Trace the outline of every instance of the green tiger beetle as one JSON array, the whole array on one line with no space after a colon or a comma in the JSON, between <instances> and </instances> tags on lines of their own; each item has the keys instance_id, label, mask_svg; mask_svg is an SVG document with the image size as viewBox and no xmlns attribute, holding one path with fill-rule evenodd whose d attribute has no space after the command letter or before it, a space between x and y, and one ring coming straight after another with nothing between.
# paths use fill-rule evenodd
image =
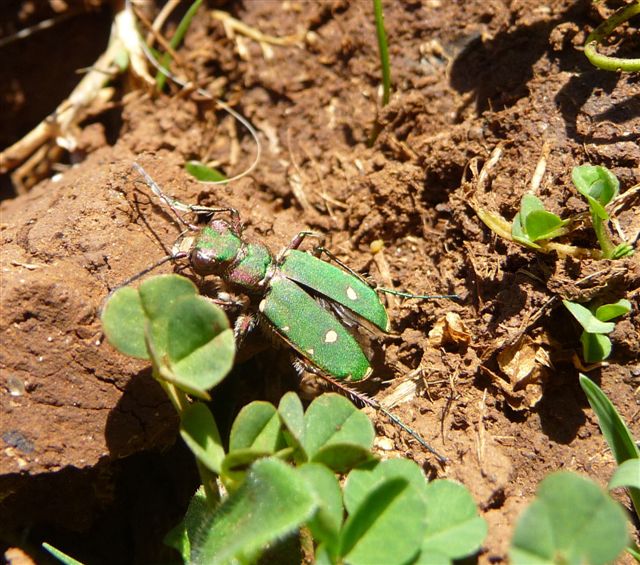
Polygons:
<instances>
[{"instance_id":1,"label":"green tiger beetle","mask_svg":"<svg viewBox=\"0 0 640 565\"><path fill-rule=\"evenodd\" d=\"M258 325L267 329L294 350L298 358L297 367L320 377L348 396L381 412L415 439L442 463L447 460L424 441L419 435L373 399L353 389L348 385L366 380L373 371L369 360L356 336L358 327L387 334L390 329L390 319L377 292L384 292L412 298L455 298L455 295L433 296L414 295L387 289L375 289L359 274L352 270L326 249L316 246L316 256L299 249L305 237L317 235L312 232L302 232L295 236L289 245L275 256L264 244L246 242L241 235L243 230L238 211L227 207L216 208L187 205L168 197L139 164L134 163L133 167L144 179L149 188L171 209L179 223L196 236L180 237L171 254L124 283L128 284L169 260L186 259L194 273L203 277L211 275L219 277L230 291L247 297L245 312L238 317L233 331L239 340ZM179 212L187 212L211 216L205 227L187 223ZM213 301L224 306L236 304L225 292ZM337 265L330 263L318 257L323 253ZM228 219L218 218L223 213L228 214Z\"/></svg>"}]
</instances>

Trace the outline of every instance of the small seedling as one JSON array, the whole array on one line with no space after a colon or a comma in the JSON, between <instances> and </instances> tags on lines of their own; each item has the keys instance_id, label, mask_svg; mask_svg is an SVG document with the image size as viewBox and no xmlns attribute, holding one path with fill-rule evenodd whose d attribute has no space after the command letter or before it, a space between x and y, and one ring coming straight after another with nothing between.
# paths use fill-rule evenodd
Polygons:
<instances>
[{"instance_id":1,"label":"small seedling","mask_svg":"<svg viewBox=\"0 0 640 565\"><path fill-rule=\"evenodd\" d=\"M387 105L390 99L391 83L391 77L389 55L386 32L384 25L384 17L383 13L382 0L373 0L376 29L381 67L383 89L382 106Z\"/></svg>"},{"instance_id":2,"label":"small seedling","mask_svg":"<svg viewBox=\"0 0 640 565\"><path fill-rule=\"evenodd\" d=\"M168 259L188 259L191 269L199 276L215 275L220 278L229 292L247 297L244 301L218 297L215 301L221 305L242 310L237 319L234 331L236 339L240 341L256 327L264 328L296 352L296 368L321 377L334 388L382 413L416 439L442 462L447 460L432 449L422 438L374 400L350 388L348 384L366 380L373 372L369 359L351 329L359 328L373 337L390 331L390 319L377 292L386 292L412 298L436 298L432 296L416 295L372 287L365 279L340 261L329 251L321 247L315 248L315 255L299 250L305 237L317 235L310 232L300 232L288 246L275 255L263 243L249 243L244 239L238 211L231 208L210 208L185 205L167 197L143 169L134 165L151 189L174 213L181 225L194 232L194 237L183 237L178 250ZM203 229L185 221L179 213L185 210L210 217L209 222ZM321 260L322 253L336 264ZM219 218L219 214L226 214L228 219Z\"/></svg>"},{"instance_id":3,"label":"small seedling","mask_svg":"<svg viewBox=\"0 0 640 565\"><path fill-rule=\"evenodd\" d=\"M563 304L580 324L583 328L580 340L583 347L583 356L586 363L596 363L607 359L611 353L612 345L607 335L614 330L615 324L609 321L631 312L631 304L628 300L622 299L615 303L602 305L596 308L594 307L590 309L577 303L564 300Z\"/></svg>"},{"instance_id":4,"label":"small seedling","mask_svg":"<svg viewBox=\"0 0 640 565\"><path fill-rule=\"evenodd\" d=\"M383 93L382 96L382 107L386 106L389 102L391 90L391 76L388 45L383 13L382 0L373 0L374 14L379 55L382 78ZM373 146L382 128L380 122L376 118L369 140L369 146Z\"/></svg>"},{"instance_id":5,"label":"small seedling","mask_svg":"<svg viewBox=\"0 0 640 565\"><path fill-rule=\"evenodd\" d=\"M540 240L549 240L565 234L566 232L565 226L569 223L569 220L563 220L557 215L545 210L542 201L533 194L526 194L522 197L520 210L514 218L512 225L511 233L513 240L535 249L541 248L536 242Z\"/></svg>"},{"instance_id":6,"label":"small seedling","mask_svg":"<svg viewBox=\"0 0 640 565\"><path fill-rule=\"evenodd\" d=\"M640 71L640 58L636 58L632 59L606 56L597 51L597 46L602 43L604 39L612 33L615 28L640 13L640 1L635 0L620 8L589 34L585 43L584 50L585 54L590 62L595 66L601 69L616 72L620 71L633 72Z\"/></svg>"},{"instance_id":7,"label":"small seedling","mask_svg":"<svg viewBox=\"0 0 640 565\"><path fill-rule=\"evenodd\" d=\"M615 175L604 167L600 166L583 165L575 167L572 172L572 180L577 190L587 199L590 209L593 227L605 259L619 259L633 254L633 247L625 242L615 247L607 231L606 222L610 219L605 207L619 194L619 182Z\"/></svg>"}]
</instances>

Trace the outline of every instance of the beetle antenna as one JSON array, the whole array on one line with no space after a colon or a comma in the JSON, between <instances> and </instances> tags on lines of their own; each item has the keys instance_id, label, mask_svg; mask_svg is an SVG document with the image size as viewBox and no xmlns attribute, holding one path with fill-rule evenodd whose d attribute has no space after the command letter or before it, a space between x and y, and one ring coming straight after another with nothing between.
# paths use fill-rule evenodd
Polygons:
<instances>
[{"instance_id":1,"label":"beetle antenna","mask_svg":"<svg viewBox=\"0 0 640 565\"><path fill-rule=\"evenodd\" d=\"M196 230L198 228L185 221L179 212L187 212L191 211L189 206L175 199L171 198L164 193L150 175L146 172L144 168L136 162L132 162L132 166L143 178L145 182L152 192L165 203L172 212L180 225L192 230Z\"/></svg>"},{"instance_id":2,"label":"beetle antenna","mask_svg":"<svg viewBox=\"0 0 640 565\"><path fill-rule=\"evenodd\" d=\"M104 306L116 291L134 282L157 268L170 261L180 259L187 257L187 252L179 252L164 257L122 282L110 290L108 294L105 298L100 308L101 313L104 307Z\"/></svg>"},{"instance_id":3,"label":"beetle antenna","mask_svg":"<svg viewBox=\"0 0 640 565\"><path fill-rule=\"evenodd\" d=\"M396 425L416 440L424 448L435 456L440 464L445 464L449 460L439 453L431 446L415 431L407 425L402 422L399 418L385 408L376 400L360 392L354 390L348 387L344 384L322 373L317 373L320 377L324 379L348 397L364 406L369 406L375 410L383 414Z\"/></svg>"}]
</instances>

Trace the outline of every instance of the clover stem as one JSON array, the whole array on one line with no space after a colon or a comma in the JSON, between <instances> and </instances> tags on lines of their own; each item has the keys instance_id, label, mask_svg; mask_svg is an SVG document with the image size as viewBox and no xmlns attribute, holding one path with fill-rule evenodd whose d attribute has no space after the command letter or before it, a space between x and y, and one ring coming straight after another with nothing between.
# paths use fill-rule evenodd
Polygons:
<instances>
[{"instance_id":1,"label":"clover stem","mask_svg":"<svg viewBox=\"0 0 640 565\"><path fill-rule=\"evenodd\" d=\"M615 248L606 230L603 220L595 214L592 213L592 223L599 244L603 253L603 258L607 259L611 259Z\"/></svg>"},{"instance_id":2,"label":"clover stem","mask_svg":"<svg viewBox=\"0 0 640 565\"><path fill-rule=\"evenodd\" d=\"M173 384L160 377L157 380L165 391L169 399L181 418L186 409L189 407L190 403L187 395Z\"/></svg>"},{"instance_id":3,"label":"clover stem","mask_svg":"<svg viewBox=\"0 0 640 565\"><path fill-rule=\"evenodd\" d=\"M203 485L207 502L212 508L216 506L222 498L217 485L217 475L207 467L196 457L197 466L201 481ZM177 412L181 421L186 410L191 404L187 395L173 384L162 378L157 378L158 381L166 393Z\"/></svg>"},{"instance_id":4,"label":"clover stem","mask_svg":"<svg viewBox=\"0 0 640 565\"><path fill-rule=\"evenodd\" d=\"M205 492L206 499L210 507L214 508L221 501L221 494L218 487L217 480L217 475L203 464L201 461L196 458L196 462L201 481Z\"/></svg>"}]
</instances>

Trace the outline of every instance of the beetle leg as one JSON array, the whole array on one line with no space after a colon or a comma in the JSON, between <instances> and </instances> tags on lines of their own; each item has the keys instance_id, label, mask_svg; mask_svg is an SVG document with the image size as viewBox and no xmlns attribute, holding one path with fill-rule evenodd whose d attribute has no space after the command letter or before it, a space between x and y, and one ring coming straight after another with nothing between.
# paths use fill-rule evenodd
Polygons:
<instances>
[{"instance_id":1,"label":"beetle leg","mask_svg":"<svg viewBox=\"0 0 640 565\"><path fill-rule=\"evenodd\" d=\"M364 394L354 390L343 383L326 375L320 375L325 379L332 384L332 386L341 391L349 398L363 405L368 406L383 414L396 425L418 441L418 443L436 457L441 464L447 463L448 459L439 453L424 440L420 435L407 425L402 422L397 416L387 410L376 400Z\"/></svg>"},{"instance_id":2,"label":"beetle leg","mask_svg":"<svg viewBox=\"0 0 640 565\"><path fill-rule=\"evenodd\" d=\"M181 202L165 194L155 181L152 178L138 163L134 162L132 166L142 177L152 192L168 206L174 214L179 224L184 226L193 231L197 231L199 227L186 221L179 212L191 212L197 215L201 214L208 215L225 212L231 214L232 224L238 233L242 233L239 213L237 209L230 207L210 207L187 204Z\"/></svg>"},{"instance_id":3,"label":"beetle leg","mask_svg":"<svg viewBox=\"0 0 640 565\"><path fill-rule=\"evenodd\" d=\"M355 390L342 381L334 378L318 370L311 366L303 360L299 360L305 371L323 380L332 388L345 396L358 405L363 406L368 406L385 415L392 423L400 428L416 440L424 448L435 456L439 463L443 464L447 462L447 458L439 453L432 447L415 431L403 422L395 415L382 406L378 401L363 393Z\"/></svg>"},{"instance_id":4,"label":"beetle leg","mask_svg":"<svg viewBox=\"0 0 640 565\"><path fill-rule=\"evenodd\" d=\"M240 235L242 234L243 228L242 223L240 219L240 215L238 210L232 207L210 207L198 205L188 205L189 209L192 213L213 216L211 215L228 212L231 217L231 224L233 231Z\"/></svg>"},{"instance_id":5,"label":"beetle leg","mask_svg":"<svg viewBox=\"0 0 640 565\"><path fill-rule=\"evenodd\" d=\"M411 299L423 299L427 300L432 299L459 299L459 296L454 294L448 295L428 295L416 294L377 286L374 281L365 277L352 269L338 258L332 252L325 248L320 246L316 248L319 253L323 253L342 268L378 292Z\"/></svg>"},{"instance_id":6,"label":"beetle leg","mask_svg":"<svg viewBox=\"0 0 640 565\"><path fill-rule=\"evenodd\" d=\"M312 231L306 230L300 232L296 234L287 247L283 250L282 254L286 253L286 251L294 249L298 249L306 237L314 237L320 239L324 238L324 234Z\"/></svg>"},{"instance_id":7,"label":"beetle leg","mask_svg":"<svg viewBox=\"0 0 640 565\"><path fill-rule=\"evenodd\" d=\"M238 345L240 345L245 337L255 328L258 322L258 317L253 313L243 313L238 316L234 325L234 336Z\"/></svg>"},{"instance_id":8,"label":"beetle leg","mask_svg":"<svg viewBox=\"0 0 640 565\"><path fill-rule=\"evenodd\" d=\"M189 212L189 206L166 195L145 169L136 162L131 165L143 178L149 188L173 213L178 224L183 226L192 231L197 231L198 227L186 221L179 212Z\"/></svg>"}]
</instances>

